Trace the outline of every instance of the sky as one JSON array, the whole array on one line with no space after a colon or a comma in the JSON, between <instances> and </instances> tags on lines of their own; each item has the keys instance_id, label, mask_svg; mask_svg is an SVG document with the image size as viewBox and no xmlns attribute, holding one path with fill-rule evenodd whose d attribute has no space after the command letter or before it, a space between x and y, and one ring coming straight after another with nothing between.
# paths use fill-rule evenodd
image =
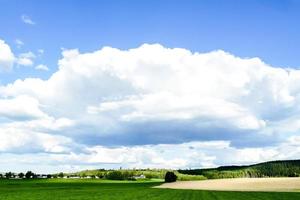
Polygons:
<instances>
[{"instance_id":1,"label":"sky","mask_svg":"<svg viewBox=\"0 0 300 200\"><path fill-rule=\"evenodd\" d=\"M19 172L30 170L41 173L66 172L102 168L170 168L174 169L214 167L224 165L242 165L273 160L299 159L300 151L300 62L299 58L300 42L299 36L300 2L295 0L225 0L177 1L161 0L145 1L89 0L85 1L57 0L38 1L34 0L0 0L0 172L11 171Z\"/></svg>"}]
</instances>

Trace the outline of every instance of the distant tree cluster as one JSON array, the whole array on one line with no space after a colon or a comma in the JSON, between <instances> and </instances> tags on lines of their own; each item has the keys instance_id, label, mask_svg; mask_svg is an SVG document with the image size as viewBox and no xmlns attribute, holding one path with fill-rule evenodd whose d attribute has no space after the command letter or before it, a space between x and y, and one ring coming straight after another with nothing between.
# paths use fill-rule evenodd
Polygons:
<instances>
[{"instance_id":1,"label":"distant tree cluster","mask_svg":"<svg viewBox=\"0 0 300 200\"><path fill-rule=\"evenodd\" d=\"M94 178L98 179L117 180L133 180L131 181L142 179L165 179L165 176L168 171L169 170L163 169L127 169L111 170L100 169L96 170L87 170L75 173L71 173L67 174L61 173L53 175L54 178L68 178L72 179L81 178L88 178L92 179ZM175 176L176 175L178 180L201 180L206 179L204 176L200 175L193 175L181 174L176 171L171 171L169 172L174 172Z\"/></svg>"}]
</instances>

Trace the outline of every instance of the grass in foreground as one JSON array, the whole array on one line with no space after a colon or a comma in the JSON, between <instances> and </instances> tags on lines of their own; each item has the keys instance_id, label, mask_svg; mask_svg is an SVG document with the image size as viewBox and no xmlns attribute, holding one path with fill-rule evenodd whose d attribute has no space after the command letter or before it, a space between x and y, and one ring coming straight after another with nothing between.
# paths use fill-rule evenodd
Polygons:
<instances>
[{"instance_id":1,"label":"grass in foreground","mask_svg":"<svg viewBox=\"0 0 300 200\"><path fill-rule=\"evenodd\" d=\"M0 199L3 200L81 200L121 200L125 199L130 200L138 200L142 199L153 200L172 200L176 199L185 200L216 200L214 199L223 200L258 200L256 199L265 200L291 200L300 199L300 193L288 193L254 192L228 192L206 191L179 190L163 189L156 189L151 187L161 184L155 181L145 182L131 182L88 180L63 180L0 180Z\"/></svg>"}]
</instances>

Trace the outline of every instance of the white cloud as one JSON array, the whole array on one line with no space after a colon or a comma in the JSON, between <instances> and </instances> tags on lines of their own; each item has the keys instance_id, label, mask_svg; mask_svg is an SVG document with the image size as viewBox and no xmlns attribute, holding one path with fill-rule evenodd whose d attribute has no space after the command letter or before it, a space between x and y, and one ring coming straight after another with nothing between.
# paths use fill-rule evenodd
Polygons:
<instances>
[{"instance_id":1,"label":"white cloud","mask_svg":"<svg viewBox=\"0 0 300 200\"><path fill-rule=\"evenodd\" d=\"M26 131L11 127L5 128L0 128L1 133L0 136L0 152L25 153L38 151L39 152L58 153L69 152L70 150L68 146L71 142L71 140L65 137L61 136L56 136L38 132Z\"/></svg>"},{"instance_id":2,"label":"white cloud","mask_svg":"<svg viewBox=\"0 0 300 200\"><path fill-rule=\"evenodd\" d=\"M69 116L75 113L82 115L90 114L111 120L129 122L133 121L170 120L186 120L199 119L220 126L232 127L237 129L262 130L270 123L272 113L283 110L287 112L292 108L297 109L298 94L300 90L296 83L300 78L300 72L296 70L270 67L257 58L239 58L222 51L215 51L203 54L193 53L184 49L168 49L158 45L144 45L138 48L125 51L107 47L95 52L82 54L75 50L63 50L63 57L59 62L59 69L49 80L27 79L23 81L18 81L1 89L3 95L12 96L23 94L32 95L44 104L57 109L66 110L60 114ZM33 58L33 56L22 56L24 58ZM72 101L75 99L81 99L81 101Z\"/></svg>"},{"instance_id":3,"label":"white cloud","mask_svg":"<svg viewBox=\"0 0 300 200\"><path fill-rule=\"evenodd\" d=\"M17 65L22 66L33 66L34 64L34 60L37 56L32 52L31 51L19 54L17 58L11 50L10 46L0 39L0 72L4 72L11 71L16 63ZM45 65L39 65L35 67L38 70L42 70L47 71L49 70L47 66ZM16 43L18 48L19 48L25 44L19 39L16 39L15 42ZM43 54L44 50L40 49L38 51L38 55L40 56Z\"/></svg>"},{"instance_id":4,"label":"white cloud","mask_svg":"<svg viewBox=\"0 0 300 200\"><path fill-rule=\"evenodd\" d=\"M59 118L55 119L54 117L46 116L38 118L27 121L17 121L4 125L7 126L17 128L23 130L43 131L44 132L50 133L58 131L62 131L67 128L75 125L75 121L73 121L67 118Z\"/></svg>"},{"instance_id":5,"label":"white cloud","mask_svg":"<svg viewBox=\"0 0 300 200\"><path fill-rule=\"evenodd\" d=\"M3 71L8 71L12 69L14 61L15 60L14 55L11 50L9 46L4 41L0 39L0 72Z\"/></svg>"},{"instance_id":6,"label":"white cloud","mask_svg":"<svg viewBox=\"0 0 300 200\"><path fill-rule=\"evenodd\" d=\"M214 162L217 157L208 155L205 151L209 150L218 151L229 147L229 143L225 141L215 141L213 142L194 142L179 144L166 144L150 145L129 147L109 148L101 146L97 146L86 149L92 153L90 153L86 162L95 163L100 162L109 163L113 163L133 168L135 167L140 168L171 168L204 167L211 167L215 166ZM179 158L173 155L178 155L179 151L181 156Z\"/></svg>"},{"instance_id":7,"label":"white cloud","mask_svg":"<svg viewBox=\"0 0 300 200\"><path fill-rule=\"evenodd\" d=\"M168 120L172 119L179 120L187 120L199 117L200 116L209 118L213 116L218 119L238 127L238 128L253 129L258 129L265 126L265 122L263 120L259 120L248 110L234 103L223 101L222 99L206 98L200 95L194 94L188 94L184 96L179 96L169 93L157 93L155 94L136 96L125 100L113 101L101 103L99 107L94 107L92 106L88 107L88 112L93 114L119 110L125 107L129 108L134 111L129 113L121 114L120 119L125 121L140 120ZM121 113L117 112L117 116Z\"/></svg>"},{"instance_id":8,"label":"white cloud","mask_svg":"<svg viewBox=\"0 0 300 200\"><path fill-rule=\"evenodd\" d=\"M21 19L25 24L34 25L36 24L30 17L26 15L22 15L21 18Z\"/></svg>"},{"instance_id":9,"label":"white cloud","mask_svg":"<svg viewBox=\"0 0 300 200\"><path fill-rule=\"evenodd\" d=\"M34 63L33 59L36 57L34 53L30 52L25 52L27 53L23 53L18 56L17 60L17 64L24 66L32 66Z\"/></svg>"},{"instance_id":10,"label":"white cloud","mask_svg":"<svg viewBox=\"0 0 300 200\"><path fill-rule=\"evenodd\" d=\"M35 67L36 70L49 71L49 69L46 65L42 64L40 64Z\"/></svg>"},{"instance_id":11,"label":"white cloud","mask_svg":"<svg viewBox=\"0 0 300 200\"><path fill-rule=\"evenodd\" d=\"M34 98L29 96L22 95L16 97L12 99L0 99L0 113L1 117L6 117L15 119L22 118L37 118L44 117L47 115L41 111L39 107L39 102L35 99Z\"/></svg>"}]
</instances>

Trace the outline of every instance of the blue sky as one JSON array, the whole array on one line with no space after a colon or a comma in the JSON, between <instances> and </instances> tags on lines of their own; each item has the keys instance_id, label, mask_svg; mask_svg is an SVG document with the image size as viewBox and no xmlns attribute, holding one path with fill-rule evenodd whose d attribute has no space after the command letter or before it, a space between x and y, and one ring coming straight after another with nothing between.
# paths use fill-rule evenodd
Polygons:
<instances>
[{"instance_id":1,"label":"blue sky","mask_svg":"<svg viewBox=\"0 0 300 200\"><path fill-rule=\"evenodd\" d=\"M151 167L192 168L216 166L226 164L244 164L277 159L296 159L300 142L299 132L300 126L300 110L299 65L300 29L298 25L300 17L300 2L295 0L248 0L244 1L228 0L146 1L73 1L69 0L33 1L0 0L0 138L6 142L0 145L0 156L8 163L0 163L0 171L11 169L18 171L30 169L37 171L71 171L88 168L103 167ZM21 151L23 158L31 158L32 163L18 158ZM35 168L36 163L42 163L43 167ZM198 156L196 160L188 155ZM179 155L177 151L186 152ZM237 160L231 159L234 154Z\"/></svg>"},{"instance_id":2,"label":"blue sky","mask_svg":"<svg viewBox=\"0 0 300 200\"><path fill-rule=\"evenodd\" d=\"M298 53L299 49L299 29L298 22L300 5L298 1L282 0L270 1L266 0L260 1L253 0L239 1L234 0L222 1L217 0L207 1L170 1L100 1L48 1L42 2L34 1L14 1L2 0L0 9L1 15L1 37L10 44L16 52L29 51L45 50L45 54L40 61L46 64L54 71L57 67L57 61L60 57L60 48L79 48L82 52L95 50L107 45L123 49L136 47L144 43L158 43L170 47L181 47L200 52L205 52L217 49L221 49L243 57L259 57L272 66L299 67ZM23 78L29 75L34 76L48 77L51 73L39 73L32 71L19 70L16 74L1 76L2 82L13 81L17 76ZM37 24L32 26L23 23L19 17L26 14ZM14 42L17 37L26 44L21 49L16 49Z\"/></svg>"}]
</instances>

